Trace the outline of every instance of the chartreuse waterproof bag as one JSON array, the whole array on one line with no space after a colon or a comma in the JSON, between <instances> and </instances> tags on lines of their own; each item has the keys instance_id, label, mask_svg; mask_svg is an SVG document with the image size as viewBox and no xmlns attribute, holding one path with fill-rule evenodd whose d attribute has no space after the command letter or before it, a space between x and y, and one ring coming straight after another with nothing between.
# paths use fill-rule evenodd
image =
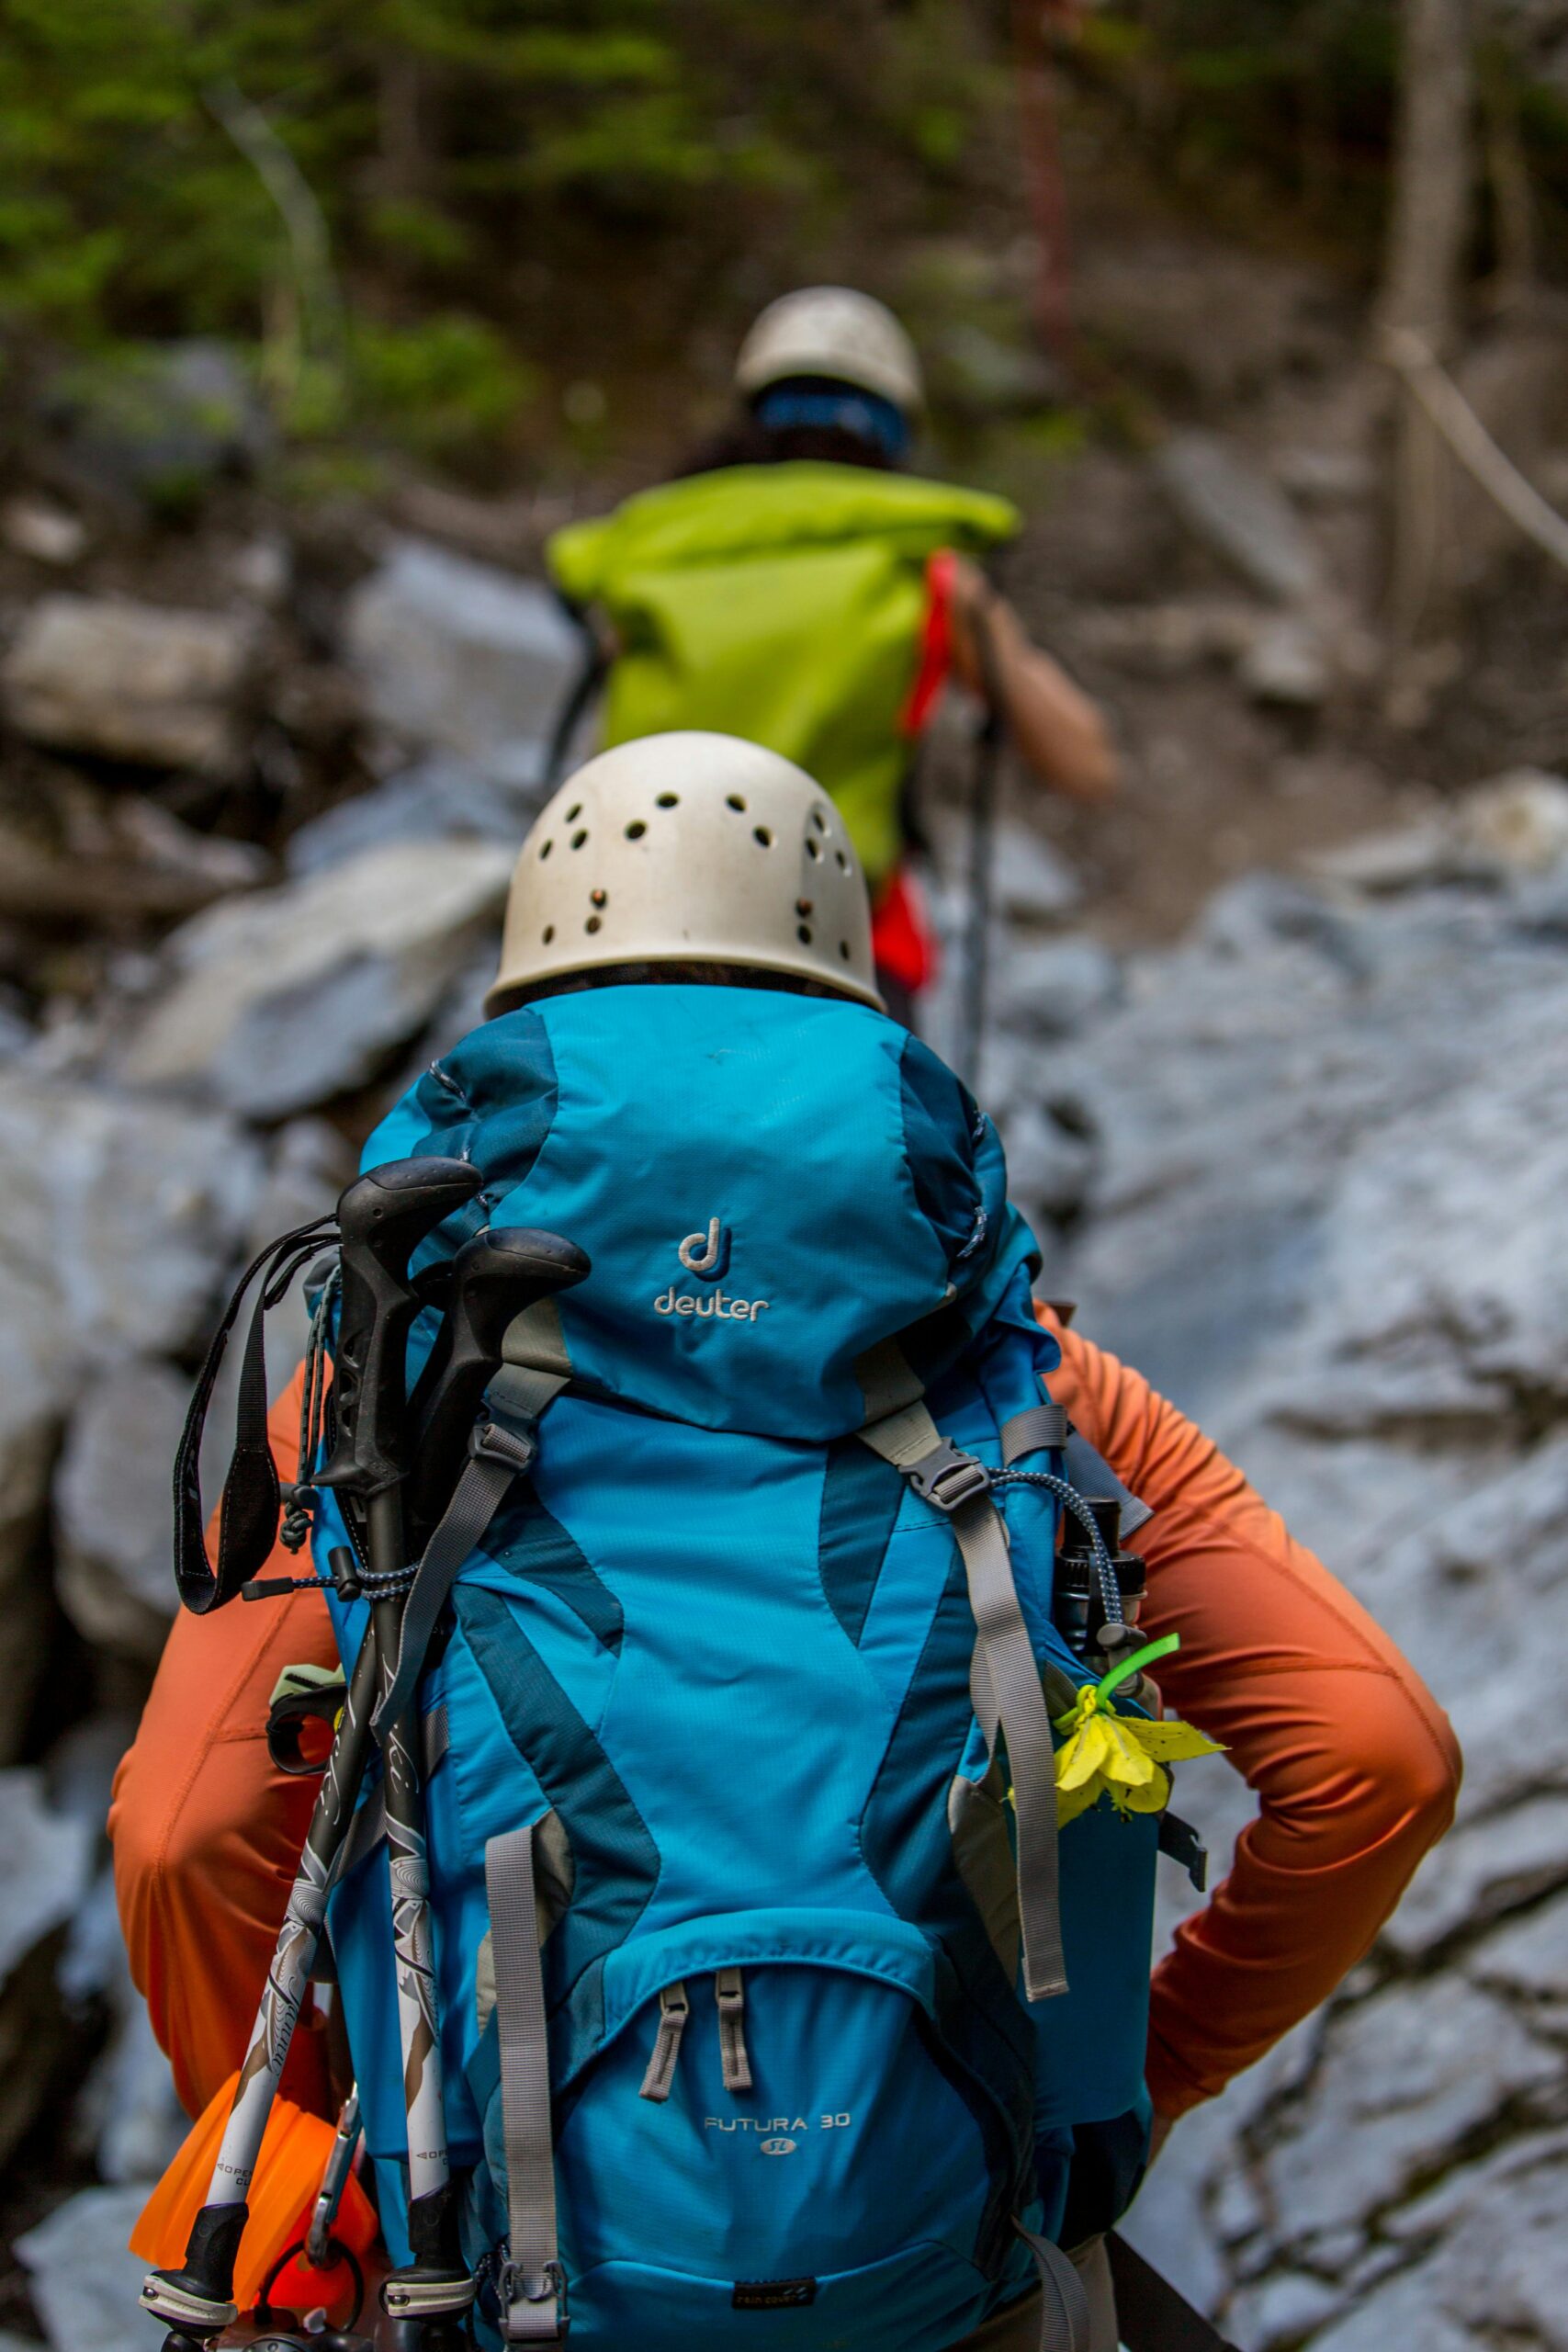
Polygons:
<instances>
[{"instance_id":1,"label":"chartreuse waterproof bag","mask_svg":"<svg viewBox=\"0 0 1568 2352\"><path fill-rule=\"evenodd\" d=\"M367 1164L426 1151L472 1159L485 1191L424 1248L446 1256L483 1222L549 1227L589 1250L590 1279L513 1324L487 1410L537 1450L456 1577L419 1693L449 2133L489 2340L568 2313L578 2352L700 2352L706 2346L938 2352L1058 2271L1074 2152L1110 2132L1126 2190L1139 2165L1156 1816L1085 1803L1058 1838L1053 1746L1094 1679L1051 1622L1065 1425L1047 1391L1059 1352L1031 1310L1034 1242L1008 1200L998 1137L927 1047L872 1009L766 990L666 985L570 993L490 1022L430 1069L370 1139ZM370 1789L331 1906L331 1931L389 2243L402 2255L404 2127L385 1858ZM339 1611L345 1650L356 1644L364 1604Z\"/></svg>"},{"instance_id":2,"label":"chartreuse waterproof bag","mask_svg":"<svg viewBox=\"0 0 1568 2352\"><path fill-rule=\"evenodd\" d=\"M730 468L682 480L633 497L607 517L572 525L553 537L547 557L558 585L577 604L601 605L613 624L618 645L605 699L604 743L693 727L736 734L783 753L813 775L839 804L874 888L894 866L900 850L898 804L910 749L906 724L928 609L927 562L943 548L980 555L1012 537L1020 522L1004 499L944 484L840 465L799 462Z\"/></svg>"}]
</instances>

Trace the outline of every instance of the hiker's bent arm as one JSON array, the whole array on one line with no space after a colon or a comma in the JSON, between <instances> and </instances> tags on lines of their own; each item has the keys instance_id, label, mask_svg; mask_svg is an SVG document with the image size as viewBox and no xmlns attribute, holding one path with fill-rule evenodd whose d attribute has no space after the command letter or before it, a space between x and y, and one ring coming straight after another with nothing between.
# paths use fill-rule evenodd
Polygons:
<instances>
[{"instance_id":1,"label":"hiker's bent arm","mask_svg":"<svg viewBox=\"0 0 1568 2352\"><path fill-rule=\"evenodd\" d=\"M1156 1514L1137 1538L1150 1572L1144 1628L1151 1638L1178 1631L1182 1647L1156 1673L1170 1708L1222 1742L1260 1801L1258 1815L1239 1838L1232 1869L1206 1907L1184 1922L1154 1979L1147 2080L1157 2110L1173 2117L1217 2092L1321 2003L1369 1949L1423 1857L1450 1823L1460 1778L1460 1754L1447 1720L1412 1668L1351 1595L1297 1542L1218 1449L1135 1373L1068 1330L1052 1391L1080 1430Z\"/></svg>"},{"instance_id":2,"label":"hiker's bent arm","mask_svg":"<svg viewBox=\"0 0 1568 2352\"><path fill-rule=\"evenodd\" d=\"M953 673L969 690L984 698L987 686L976 635L980 628L988 631L996 679L1010 735L1023 759L1043 782L1065 795L1086 800L1101 799L1113 791L1118 780L1117 759L1110 729L1100 708L1051 657L1032 643L1012 606L994 592L977 567L961 558L955 567L953 608Z\"/></svg>"}]
</instances>

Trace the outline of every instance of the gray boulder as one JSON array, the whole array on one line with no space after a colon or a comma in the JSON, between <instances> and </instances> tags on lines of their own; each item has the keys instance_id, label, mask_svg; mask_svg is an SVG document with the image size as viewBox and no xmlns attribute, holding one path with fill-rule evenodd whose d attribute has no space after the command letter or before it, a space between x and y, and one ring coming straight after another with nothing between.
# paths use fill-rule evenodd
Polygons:
<instances>
[{"instance_id":1,"label":"gray boulder","mask_svg":"<svg viewBox=\"0 0 1568 2352\"><path fill-rule=\"evenodd\" d=\"M147 2323L138 2318L138 2299L147 2265L129 2251L128 2241L146 2199L145 2185L86 2188L69 2199L17 2243L16 2251L27 2271L32 2299L53 2352L129 2352L143 2342Z\"/></svg>"},{"instance_id":2,"label":"gray boulder","mask_svg":"<svg viewBox=\"0 0 1568 2352\"><path fill-rule=\"evenodd\" d=\"M538 786L544 750L582 660L580 636L545 586L413 537L395 541L382 565L355 590L346 616L347 656L361 680L371 717L392 736L410 744L449 752L523 787Z\"/></svg>"},{"instance_id":3,"label":"gray boulder","mask_svg":"<svg viewBox=\"0 0 1568 2352\"><path fill-rule=\"evenodd\" d=\"M69 2036L55 1986L55 1967L64 1928L87 1891L96 1840L90 1827L48 1804L42 1775L35 1770L0 1771L0 1881L7 1891L0 1919L0 2165L4 2165L36 2118Z\"/></svg>"},{"instance_id":4,"label":"gray boulder","mask_svg":"<svg viewBox=\"0 0 1568 2352\"><path fill-rule=\"evenodd\" d=\"M176 1603L172 1571L173 1525L170 1471L190 1399L190 1377L153 1359L129 1363L87 1388L73 1414L54 1486L55 1589L67 1615L90 1642L117 1655L156 1664Z\"/></svg>"},{"instance_id":5,"label":"gray boulder","mask_svg":"<svg viewBox=\"0 0 1568 2352\"><path fill-rule=\"evenodd\" d=\"M1117 958L1096 940L1080 935L1032 944L1004 942L996 956L990 993L992 1019L999 1030L1022 1038L1053 1039L1069 1035L1093 1015L1109 1008L1121 994L1121 969Z\"/></svg>"},{"instance_id":6,"label":"gray boulder","mask_svg":"<svg viewBox=\"0 0 1568 2352\"><path fill-rule=\"evenodd\" d=\"M0 683L9 718L20 731L45 744L142 764L226 774L240 753L236 713L255 654L253 626L243 616L152 605L125 599L52 594L33 605L0 665Z\"/></svg>"},{"instance_id":7,"label":"gray boulder","mask_svg":"<svg viewBox=\"0 0 1568 2352\"><path fill-rule=\"evenodd\" d=\"M78 360L58 374L45 393L46 413L65 434L75 465L102 488L137 497L163 510L187 508L221 474L245 471L265 453L272 437L265 411L238 356L218 342L194 340L130 346L102 357Z\"/></svg>"},{"instance_id":8,"label":"gray boulder","mask_svg":"<svg viewBox=\"0 0 1568 2352\"><path fill-rule=\"evenodd\" d=\"M1261 593L1280 603L1301 602L1319 585L1321 568L1315 548L1287 498L1236 445L1217 435L1189 430L1173 435L1154 460L1156 476L1181 521L1198 540Z\"/></svg>"},{"instance_id":9,"label":"gray boulder","mask_svg":"<svg viewBox=\"0 0 1568 2352\"><path fill-rule=\"evenodd\" d=\"M215 907L185 926L169 944L170 983L132 1031L120 1059L121 1075L133 1087L199 1093L253 1119L277 1119L327 1102L372 1078L391 1053L419 1032L498 922L514 861L513 852L494 842L416 841L389 842L280 888Z\"/></svg>"},{"instance_id":10,"label":"gray boulder","mask_svg":"<svg viewBox=\"0 0 1568 2352\"><path fill-rule=\"evenodd\" d=\"M0 1605L6 1627L7 1670L0 1694L0 1762L15 1755L39 1665L48 1600L40 1544L49 1482L62 1429L85 1380L105 1378L133 1356L186 1347L204 1330L215 1289L244 1235L262 1172L257 1148L225 1117L152 1108L90 1087L48 1081L15 1063L0 1068L0 1194L6 1203L6 1248L0 1259L0 1350L7 1373L0 1386Z\"/></svg>"},{"instance_id":11,"label":"gray boulder","mask_svg":"<svg viewBox=\"0 0 1568 2352\"><path fill-rule=\"evenodd\" d=\"M532 797L453 757L434 756L326 812L292 836L287 854L288 871L298 876L314 873L389 842L437 839L493 841L516 851L530 821Z\"/></svg>"}]
</instances>

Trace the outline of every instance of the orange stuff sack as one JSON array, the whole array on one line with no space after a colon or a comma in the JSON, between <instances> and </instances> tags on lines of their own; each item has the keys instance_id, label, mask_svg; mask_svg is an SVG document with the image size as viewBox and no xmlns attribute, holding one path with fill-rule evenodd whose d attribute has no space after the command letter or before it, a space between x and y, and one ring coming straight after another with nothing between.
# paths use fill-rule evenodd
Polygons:
<instances>
[{"instance_id":1,"label":"orange stuff sack","mask_svg":"<svg viewBox=\"0 0 1568 2352\"><path fill-rule=\"evenodd\" d=\"M302 2242L334 2136L334 2124L280 2096L274 2103L250 2191L250 2214L236 2264L234 2299L241 2312L254 2308L269 2275L289 2249ZM237 2083L237 2073L220 2087L190 2132L141 2213L130 2242L130 2250L154 2267L178 2268L184 2262L189 2231L206 2196ZM273 2300L299 2310L321 2303L331 2314L352 2301L352 2278L345 2264L318 2274L299 2261L289 2263L272 2290ZM349 2175L332 2232L336 2240L362 2261L378 2238L378 2216L356 2176Z\"/></svg>"}]
</instances>

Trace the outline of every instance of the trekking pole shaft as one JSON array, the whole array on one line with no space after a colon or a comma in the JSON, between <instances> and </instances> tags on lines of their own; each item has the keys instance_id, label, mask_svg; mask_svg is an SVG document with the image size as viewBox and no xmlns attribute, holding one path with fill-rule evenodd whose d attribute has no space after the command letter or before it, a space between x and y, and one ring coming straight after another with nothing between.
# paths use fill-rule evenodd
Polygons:
<instances>
[{"instance_id":1,"label":"trekking pole shaft","mask_svg":"<svg viewBox=\"0 0 1568 2352\"><path fill-rule=\"evenodd\" d=\"M205 2201L193 2225L182 2271L152 2271L142 2290L142 2308L200 2338L227 2324L237 2250L248 2216L248 2193L277 2086L308 1989L320 1940L333 1868L353 1815L370 1747L370 1719L382 1669L374 1627L361 1645L312 1815Z\"/></svg>"}]
</instances>

